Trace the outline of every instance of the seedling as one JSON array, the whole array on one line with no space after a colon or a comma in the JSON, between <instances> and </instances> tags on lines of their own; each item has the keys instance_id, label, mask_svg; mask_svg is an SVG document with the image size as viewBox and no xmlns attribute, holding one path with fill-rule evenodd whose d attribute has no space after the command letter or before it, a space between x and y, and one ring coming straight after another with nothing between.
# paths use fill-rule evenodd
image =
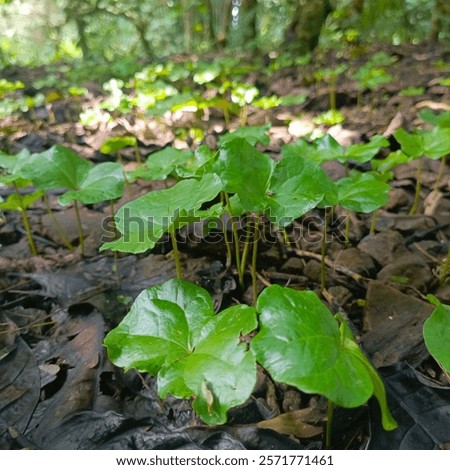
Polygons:
<instances>
[{"instance_id":1,"label":"seedling","mask_svg":"<svg viewBox=\"0 0 450 470\"><path fill-rule=\"evenodd\" d=\"M340 111L331 109L320 114L313 119L313 121L317 126L322 124L328 126L333 126L341 123L345 121L345 116Z\"/></svg>"},{"instance_id":2,"label":"seedling","mask_svg":"<svg viewBox=\"0 0 450 470\"><path fill-rule=\"evenodd\" d=\"M248 334L257 327L255 310L245 305L235 305L215 315L212 298L205 290L189 282L178 280L172 280L142 292L134 302L129 313L119 325L106 336L105 341L109 356L113 363L128 370L133 368L157 377L159 395L163 398L170 394L178 398L193 399L193 408L204 422L213 425L225 423L227 410L244 402L252 391L256 381L256 364L254 356L240 340L240 336Z\"/></svg>"},{"instance_id":3,"label":"seedling","mask_svg":"<svg viewBox=\"0 0 450 470\"><path fill-rule=\"evenodd\" d=\"M135 153L136 161L139 165L141 162L141 158L138 146L136 137L132 136L115 136L117 137L112 137L104 141L100 148L101 153L106 154L114 155L117 157L117 161L121 164L123 163L122 157L120 151L126 148L130 147L134 147Z\"/></svg>"},{"instance_id":4,"label":"seedling","mask_svg":"<svg viewBox=\"0 0 450 470\"><path fill-rule=\"evenodd\" d=\"M336 111L336 82L338 77L347 70L348 66L345 64L341 64L333 68L326 68L316 71L315 77L318 82L323 81L328 84L329 98L329 105L331 111Z\"/></svg>"},{"instance_id":5,"label":"seedling","mask_svg":"<svg viewBox=\"0 0 450 470\"><path fill-rule=\"evenodd\" d=\"M251 348L257 360L271 375L273 380L291 385L306 393L318 393L324 395L331 402L340 406L351 408L362 405L373 395L378 399L382 415L382 425L385 430L394 430L397 425L388 408L384 386L378 374L360 349L348 325L340 315L335 316L325 307L313 291L299 291L274 285L264 290L258 298L257 309L259 313L259 333L252 339ZM327 447L330 447L330 432L328 432Z\"/></svg>"},{"instance_id":6,"label":"seedling","mask_svg":"<svg viewBox=\"0 0 450 470\"><path fill-rule=\"evenodd\" d=\"M425 322L423 328L423 334L426 346L428 350L450 379L450 352L449 348L450 340L450 306L443 304L435 297L431 295L428 295L428 300L436 307L429 318Z\"/></svg>"},{"instance_id":7,"label":"seedling","mask_svg":"<svg viewBox=\"0 0 450 470\"><path fill-rule=\"evenodd\" d=\"M170 233L178 278L181 278L181 265L176 238L176 230L192 222L205 219L219 215L218 208L214 206L210 209L204 211L200 210L203 203L213 200L222 189L221 181L216 175L206 174L201 180L187 179L179 182L173 187L163 190L150 192L126 204L120 208L115 217L117 228L121 235L119 239L102 245L100 250L110 249L114 251L119 251L131 253L141 253L153 248L164 233Z\"/></svg>"},{"instance_id":8,"label":"seedling","mask_svg":"<svg viewBox=\"0 0 450 470\"><path fill-rule=\"evenodd\" d=\"M415 196L413 205L410 211L410 215L414 215L417 211L420 200L421 178L423 163L422 158L424 155L434 160L441 158L441 170L439 171L437 180L439 180L439 175L442 173L446 155L450 154L450 128L444 128L436 127L429 131L419 131L409 134L403 129L398 129L394 134L395 139L400 143L403 152L412 159L418 159L418 164L416 180Z\"/></svg>"},{"instance_id":9,"label":"seedling","mask_svg":"<svg viewBox=\"0 0 450 470\"><path fill-rule=\"evenodd\" d=\"M21 169L22 175L31 180L35 186L45 191L63 188L69 190L60 197L60 203L67 204L73 200L79 232L80 253L84 254L84 236L78 202L89 204L114 200L122 195L124 186L124 174L122 166L111 162L100 164L95 166L90 162L82 158L71 150L56 144L48 150L38 154L32 154Z\"/></svg>"}]
</instances>

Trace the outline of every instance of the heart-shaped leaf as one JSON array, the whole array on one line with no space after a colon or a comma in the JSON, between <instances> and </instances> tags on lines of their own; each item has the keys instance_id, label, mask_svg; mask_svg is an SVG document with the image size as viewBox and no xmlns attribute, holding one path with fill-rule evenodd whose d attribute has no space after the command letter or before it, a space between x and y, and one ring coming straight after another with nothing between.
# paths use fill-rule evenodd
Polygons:
<instances>
[{"instance_id":1,"label":"heart-shaped leaf","mask_svg":"<svg viewBox=\"0 0 450 470\"><path fill-rule=\"evenodd\" d=\"M444 128L436 127L429 131L425 131L408 134L404 129L398 129L394 134L395 139L400 143L402 151L407 155L411 157L417 158L424 155L432 159L438 159L450 153L450 128Z\"/></svg>"},{"instance_id":2,"label":"heart-shaped leaf","mask_svg":"<svg viewBox=\"0 0 450 470\"><path fill-rule=\"evenodd\" d=\"M307 393L320 393L339 405L345 407L354 407L362 405L375 393L380 402L382 412L386 414L385 421L387 428L395 427L395 423L388 413L381 381L374 380L375 371L350 336L349 329L344 327L340 329L332 314L322 303L313 291L299 291L274 285L264 290L258 299L257 310L260 314L260 332L252 339L251 348L255 354L258 362L269 371L274 380L292 385Z\"/></svg>"},{"instance_id":3,"label":"heart-shaped leaf","mask_svg":"<svg viewBox=\"0 0 450 470\"><path fill-rule=\"evenodd\" d=\"M446 371L450 373L450 306L443 304L435 297L429 294L428 296L429 301L436 306L430 317L425 322L423 328L423 334L426 346L431 355L444 367Z\"/></svg>"},{"instance_id":4,"label":"heart-shaped leaf","mask_svg":"<svg viewBox=\"0 0 450 470\"><path fill-rule=\"evenodd\" d=\"M244 402L250 394L256 381L256 363L253 355L240 340L240 335L249 333L257 327L255 309L244 305L236 305L214 316L212 299L205 290L189 282L178 280L171 280L161 285L148 289L140 294L122 323L107 335L105 342L111 361L126 369L134 368L157 376L160 397L170 394L180 398L195 398L192 407L207 424L220 424L225 422L227 409Z\"/></svg>"},{"instance_id":5,"label":"heart-shaped leaf","mask_svg":"<svg viewBox=\"0 0 450 470\"><path fill-rule=\"evenodd\" d=\"M115 215L116 225L121 236L118 240L106 243L101 246L100 250L110 249L116 251L135 253L140 253L153 248L164 233L180 228L194 220L201 220L210 214L198 212L203 203L213 200L223 188L219 176L212 174L206 174L201 180L191 179L181 181L171 188L163 190L150 192L124 205Z\"/></svg>"},{"instance_id":6,"label":"heart-shaped leaf","mask_svg":"<svg viewBox=\"0 0 450 470\"><path fill-rule=\"evenodd\" d=\"M338 180L336 184L338 188L338 204L347 209L357 212L369 213L381 207L387 203L390 186L386 183L370 173L355 173L354 175Z\"/></svg>"},{"instance_id":7,"label":"heart-shaped leaf","mask_svg":"<svg viewBox=\"0 0 450 470\"><path fill-rule=\"evenodd\" d=\"M101 163L90 169L81 183L79 184L78 189L68 191L58 199L63 204L67 204L74 200L82 202L84 204L91 204L100 202L113 200L122 196L124 189L125 178L123 168L121 164L110 162Z\"/></svg>"}]
</instances>

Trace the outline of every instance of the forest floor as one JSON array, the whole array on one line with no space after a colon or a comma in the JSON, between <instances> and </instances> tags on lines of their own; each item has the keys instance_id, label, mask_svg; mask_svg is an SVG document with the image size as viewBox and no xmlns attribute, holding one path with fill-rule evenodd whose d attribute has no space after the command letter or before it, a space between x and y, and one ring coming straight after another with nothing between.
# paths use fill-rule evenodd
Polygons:
<instances>
[{"instance_id":1,"label":"forest floor","mask_svg":"<svg viewBox=\"0 0 450 470\"><path fill-rule=\"evenodd\" d=\"M142 290L176 276L170 241L161 242L150 255L119 255L117 276L113 271L114 259L110 252L98 252L103 232L103 220L111 213L108 203L83 207L81 215L86 236L84 256L66 249L43 202L38 201L28 210L39 254L31 257L19 213L5 212L0 227L0 449L322 449L326 400L274 382L260 369L254 392L246 403L231 410L227 426L205 426L193 412L189 400L158 399L154 378L131 371L126 374L109 362L102 344L105 335L127 312L126 299L134 299ZM306 236L295 238L295 228L307 224L299 219L288 233L292 237L288 246L281 236L267 241L260 250L257 267L260 290L271 283L318 291L333 310L347 314L365 352L383 376L391 409L400 426L390 434L381 429L376 403L354 409L336 409L332 440L335 449L435 449L449 447L450 381L425 349L421 327L434 309L425 296L431 294L450 305L450 283L439 283L437 272L448 250L450 238L450 166L446 164L439 186L435 188L440 162L424 158L420 206L416 216L408 214L413 203L417 162L396 167L388 204L378 213L375 235L369 235L371 215L352 215L349 243L331 236L326 249L326 290L320 290L320 234L323 212L315 211ZM387 137L396 151L393 132L401 127L410 130L425 125L417 116L422 109L450 110L450 87L438 84L445 73L435 64L446 59L442 51L425 48L405 47L392 50L399 60L389 69L396 78L374 94L364 92L362 106L358 106L356 85L342 78L337 82L337 107L345 117L344 123L330 127L314 126L311 118L329 108L327 84L310 84L306 67L287 67L268 75L253 72L245 79L258 85L262 95L306 95L303 104L263 110L249 106L248 125L271 123L269 145L259 148L278 159L281 146L319 129L329 132L342 146L367 141L376 133ZM24 148L38 153L56 144L66 145L94 163L109 160L99 150L102 141L114 135L136 134L142 158L170 144L182 149L196 144L179 129L201 128L211 149L226 129L222 113L173 112L154 119L132 114L112 114L113 121L85 127L77 121L79 112L100 102L101 86L91 83L88 96L58 99L30 113L12 116L0 120L0 147L12 155ZM213 296L217 307L252 302L251 277L246 273L246 289L239 288L235 271L225 269L225 246L189 239L179 236L184 277L206 288ZM50 194L52 212L75 247L79 241L74 208L57 205L57 193ZM116 207L151 190L164 188L161 181L133 183ZM335 162L324 167L331 177L341 177L346 168ZM8 79L30 80L26 70L10 70ZM135 166L133 151L122 152L127 168ZM424 88L418 96L405 96L402 89ZM0 195L6 197L10 188L0 187ZM231 120L231 129L239 126L237 116Z\"/></svg>"}]
</instances>

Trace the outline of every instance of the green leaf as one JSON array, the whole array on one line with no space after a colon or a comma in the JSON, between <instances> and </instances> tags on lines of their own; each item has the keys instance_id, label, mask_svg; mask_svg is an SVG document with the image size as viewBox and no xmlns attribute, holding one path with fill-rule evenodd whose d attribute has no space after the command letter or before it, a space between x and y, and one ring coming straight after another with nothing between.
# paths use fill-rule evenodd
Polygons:
<instances>
[{"instance_id":1,"label":"green leaf","mask_svg":"<svg viewBox=\"0 0 450 470\"><path fill-rule=\"evenodd\" d=\"M135 368L157 376L160 397L170 394L180 398L195 398L192 407L207 424L221 424L225 422L227 409L244 402L250 394L256 381L256 363L252 354L240 340L240 335L249 333L257 327L255 309L244 305L236 305L215 316L210 295L203 289L189 282L178 280L171 280L161 285L148 289L140 294L121 324L106 336L105 341L110 359L117 365L126 369Z\"/></svg>"},{"instance_id":2,"label":"green leaf","mask_svg":"<svg viewBox=\"0 0 450 470\"><path fill-rule=\"evenodd\" d=\"M356 407L365 403L380 386L379 382L374 384L373 376L375 372L350 335L348 327L339 327L331 312L325 307L313 291L299 291L275 285L264 290L258 299L257 310L260 314L260 332L252 339L251 346L259 363L268 370L274 380L294 386L307 393L320 393L339 406L348 407ZM388 416L384 423L394 425L392 418ZM388 408L383 403L382 412Z\"/></svg>"},{"instance_id":3,"label":"green leaf","mask_svg":"<svg viewBox=\"0 0 450 470\"><path fill-rule=\"evenodd\" d=\"M246 211L250 212L257 211L263 211L266 206L266 193L275 164L272 159L263 153L258 151L243 138L236 138L226 143L221 147L218 160L215 165L215 171L220 177L222 181L224 190L233 193L238 193L242 204Z\"/></svg>"},{"instance_id":4,"label":"green leaf","mask_svg":"<svg viewBox=\"0 0 450 470\"><path fill-rule=\"evenodd\" d=\"M420 119L434 126L437 126L443 128L450 128L450 111L445 112L436 114L429 109L423 109L419 114Z\"/></svg>"},{"instance_id":5,"label":"green leaf","mask_svg":"<svg viewBox=\"0 0 450 470\"><path fill-rule=\"evenodd\" d=\"M423 155L433 159L438 159L450 153L450 128L444 128L436 127L429 131L424 131L417 133L408 134L404 129L398 129L394 134L394 136L401 146L402 151L407 155L415 158L420 157Z\"/></svg>"},{"instance_id":6,"label":"green leaf","mask_svg":"<svg viewBox=\"0 0 450 470\"><path fill-rule=\"evenodd\" d=\"M6 200L0 203L0 209L7 210L17 211L21 212L25 210L40 198L43 196L44 192L42 191L37 191L31 194L21 195L15 193L10 195Z\"/></svg>"},{"instance_id":7,"label":"green leaf","mask_svg":"<svg viewBox=\"0 0 450 470\"><path fill-rule=\"evenodd\" d=\"M347 209L357 212L369 213L386 204L388 200L388 194L390 189L389 185L370 173L356 173L352 176L338 180L336 184L338 188L338 204Z\"/></svg>"},{"instance_id":8,"label":"green leaf","mask_svg":"<svg viewBox=\"0 0 450 470\"><path fill-rule=\"evenodd\" d=\"M277 164L270 182L267 205L267 210L269 218L274 224L280 227L284 227L288 225L295 219L303 215L320 204L328 192L334 187L334 183L329 179L319 165L312 161L301 158L293 154L289 154L281 159Z\"/></svg>"},{"instance_id":9,"label":"green leaf","mask_svg":"<svg viewBox=\"0 0 450 470\"><path fill-rule=\"evenodd\" d=\"M348 147L346 149L345 161L350 160L355 161L359 163L364 163L370 161L378 153L381 148L389 146L389 141L384 137L380 135L375 135L368 143L362 144L355 144Z\"/></svg>"},{"instance_id":10,"label":"green leaf","mask_svg":"<svg viewBox=\"0 0 450 470\"><path fill-rule=\"evenodd\" d=\"M136 170L128 173L130 181L134 181L139 178L147 180L165 180L170 175L174 173L177 167L185 164L191 160L194 155L192 151L188 150L182 150L171 147L167 147L162 150L156 152L149 155L145 164Z\"/></svg>"},{"instance_id":11,"label":"green leaf","mask_svg":"<svg viewBox=\"0 0 450 470\"><path fill-rule=\"evenodd\" d=\"M263 145L269 145L270 139L267 133L271 126L271 124L269 123L262 126L254 126L238 127L235 131L225 134L219 138L219 144L223 145L231 140L243 138L247 140L248 143L254 146L258 143L260 143Z\"/></svg>"},{"instance_id":12,"label":"green leaf","mask_svg":"<svg viewBox=\"0 0 450 470\"><path fill-rule=\"evenodd\" d=\"M371 165L374 170L381 174L384 174L389 172L399 165L402 164L407 163L412 159L404 153L400 150L398 150L389 154L385 159L381 160L377 160L375 159L371 161Z\"/></svg>"},{"instance_id":13,"label":"green leaf","mask_svg":"<svg viewBox=\"0 0 450 470\"><path fill-rule=\"evenodd\" d=\"M202 214L199 210L203 203L213 200L223 188L219 176L212 174L206 174L201 180L191 179L181 181L171 188L163 190L150 192L126 204L120 208L115 217L117 229L121 233L121 237L115 241L103 244L99 250L110 249L116 251L139 253L152 249L164 233L177 229L195 220L200 220L210 214Z\"/></svg>"},{"instance_id":14,"label":"green leaf","mask_svg":"<svg viewBox=\"0 0 450 470\"><path fill-rule=\"evenodd\" d=\"M27 186L32 183L24 177L22 173L22 167L27 163L29 159L31 154L27 149L24 149L17 154L12 156L2 152L0 152L0 168L2 168L6 171L6 175L0 176L0 181L2 184L9 185L12 183L16 183L20 186Z\"/></svg>"},{"instance_id":15,"label":"green leaf","mask_svg":"<svg viewBox=\"0 0 450 470\"><path fill-rule=\"evenodd\" d=\"M78 189L68 191L59 198L60 204L67 204L74 200L82 202L84 204L91 204L100 202L113 200L122 196L124 189L125 178L123 168L121 164L109 162L97 164L97 165L89 170L84 179L79 185Z\"/></svg>"},{"instance_id":16,"label":"green leaf","mask_svg":"<svg viewBox=\"0 0 450 470\"><path fill-rule=\"evenodd\" d=\"M123 149L128 147L132 147L136 146L137 142L136 137L132 136L118 136L107 139L103 142L100 148L100 152L104 154L116 155L119 151Z\"/></svg>"},{"instance_id":17,"label":"green leaf","mask_svg":"<svg viewBox=\"0 0 450 470\"><path fill-rule=\"evenodd\" d=\"M426 347L430 353L435 359L446 371L450 373L450 306L443 304L435 297L429 294L427 298L436 307L429 318L425 322L423 328L423 334Z\"/></svg>"},{"instance_id":18,"label":"green leaf","mask_svg":"<svg viewBox=\"0 0 450 470\"><path fill-rule=\"evenodd\" d=\"M178 177L183 178L197 177L213 171L213 166L217 153L212 151L207 145L200 145L195 151L193 156L175 168L175 172Z\"/></svg>"},{"instance_id":19,"label":"green leaf","mask_svg":"<svg viewBox=\"0 0 450 470\"><path fill-rule=\"evenodd\" d=\"M32 154L29 158L26 164L22 166L21 173L23 177L32 180L33 184L38 187L45 190L64 188L73 189L77 189L93 166L90 162L82 158L70 149L59 145L55 145L48 150L38 154Z\"/></svg>"}]
</instances>

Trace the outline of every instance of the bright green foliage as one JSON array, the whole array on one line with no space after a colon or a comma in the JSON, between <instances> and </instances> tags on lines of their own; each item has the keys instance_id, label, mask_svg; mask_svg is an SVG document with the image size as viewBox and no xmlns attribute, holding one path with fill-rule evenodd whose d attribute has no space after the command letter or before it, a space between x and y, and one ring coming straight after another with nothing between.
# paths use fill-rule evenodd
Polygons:
<instances>
[{"instance_id":1,"label":"bright green foliage","mask_svg":"<svg viewBox=\"0 0 450 470\"><path fill-rule=\"evenodd\" d=\"M188 150L182 150L171 147L167 147L162 150L156 152L149 155L145 164L136 170L128 173L129 180L134 181L139 178L150 180L165 180L169 175L173 175L178 167L182 167L193 159L194 155L192 151Z\"/></svg>"},{"instance_id":2,"label":"bright green foliage","mask_svg":"<svg viewBox=\"0 0 450 470\"><path fill-rule=\"evenodd\" d=\"M0 79L0 99L3 98L6 93L10 93L15 91L21 89L25 88L25 86L22 82L18 81L12 82L5 79Z\"/></svg>"},{"instance_id":3,"label":"bright green foliage","mask_svg":"<svg viewBox=\"0 0 450 470\"><path fill-rule=\"evenodd\" d=\"M298 291L274 285L264 290L258 299L257 310L260 314L260 330L251 343L251 349L255 354L258 362L268 370L274 380L292 385L307 393L320 393L338 405L345 407L355 407L363 405L374 393L379 401L383 416L383 425L385 429L394 429L396 424L387 407L384 387L376 372L360 350L349 329L343 322L340 327L329 310L324 306L315 293L308 291Z\"/></svg>"},{"instance_id":4,"label":"bright green foliage","mask_svg":"<svg viewBox=\"0 0 450 470\"><path fill-rule=\"evenodd\" d=\"M345 121L345 117L342 112L335 109L330 109L330 110L323 112L313 119L313 122L318 125L334 126L341 123Z\"/></svg>"},{"instance_id":5,"label":"bright green foliage","mask_svg":"<svg viewBox=\"0 0 450 470\"><path fill-rule=\"evenodd\" d=\"M118 240L103 244L99 250L108 249L132 253L141 253L153 248L164 233L171 232L182 227L191 222L212 216L214 212L214 206L212 211L199 211L202 204L214 199L222 189L222 184L218 176L211 174L206 174L201 180L189 179L181 181L174 186L168 189L148 193L122 206L116 214L116 225L121 235Z\"/></svg>"},{"instance_id":6,"label":"bright green foliage","mask_svg":"<svg viewBox=\"0 0 450 470\"><path fill-rule=\"evenodd\" d=\"M360 173L358 172L349 177L338 180L336 183L338 190L338 204L347 209L357 212L369 213L381 207L387 203L390 186L386 183L370 173Z\"/></svg>"},{"instance_id":7,"label":"bright green foliage","mask_svg":"<svg viewBox=\"0 0 450 470\"><path fill-rule=\"evenodd\" d=\"M270 139L267 133L271 126L270 122L268 124L261 126L250 126L240 127L235 130L224 135L220 137L219 142L222 145L234 139L238 138L242 138L246 139L248 143L252 145L256 145L256 143L260 143L263 145L269 145Z\"/></svg>"},{"instance_id":8,"label":"bright green foliage","mask_svg":"<svg viewBox=\"0 0 450 470\"><path fill-rule=\"evenodd\" d=\"M35 202L44 195L44 191L37 191L31 194L21 195L16 193L9 195L5 201L0 202L0 209L12 211L17 211L21 212L24 211Z\"/></svg>"},{"instance_id":9,"label":"bright green foliage","mask_svg":"<svg viewBox=\"0 0 450 470\"><path fill-rule=\"evenodd\" d=\"M90 204L117 199L122 196L124 190L125 178L123 168L121 164L110 162L106 162L97 165L91 168L83 180L79 182L76 189L68 191L58 199L63 204L67 204L74 200L78 201L84 204Z\"/></svg>"},{"instance_id":10,"label":"bright green foliage","mask_svg":"<svg viewBox=\"0 0 450 470\"><path fill-rule=\"evenodd\" d=\"M377 160L375 159L371 160L371 165L373 170L377 172L381 175L389 175L389 178L392 178L391 170L392 170L399 165L407 163L412 159L405 154L400 150L390 153L385 159L381 160Z\"/></svg>"},{"instance_id":11,"label":"bright green foliage","mask_svg":"<svg viewBox=\"0 0 450 470\"><path fill-rule=\"evenodd\" d=\"M115 155L121 150L128 147L132 147L136 146L137 142L136 137L132 136L119 136L113 137L108 139L104 141L100 148L101 153L106 154Z\"/></svg>"},{"instance_id":12,"label":"bright green foliage","mask_svg":"<svg viewBox=\"0 0 450 470\"><path fill-rule=\"evenodd\" d=\"M16 155L12 156L2 152L0 152L0 168L4 169L6 173L5 175L0 175L0 183L7 185L15 184L21 187L27 186L32 183L24 177L22 173L22 168L28 161L30 157L30 152L26 149L24 149Z\"/></svg>"},{"instance_id":13,"label":"bright green foliage","mask_svg":"<svg viewBox=\"0 0 450 470\"><path fill-rule=\"evenodd\" d=\"M178 280L172 280L160 285L143 291L134 302L129 313L119 325L106 336L105 341L110 359L117 365L127 370L133 368L157 376L159 395L164 397L170 394L180 398L194 398L193 408L208 425L225 423L227 409L245 402L256 383L256 363L253 355L240 340L240 335L248 334L257 327L255 309L244 305L235 305L214 316L213 303L209 294L203 289L189 282Z\"/></svg>"},{"instance_id":14,"label":"bright green foliage","mask_svg":"<svg viewBox=\"0 0 450 470\"><path fill-rule=\"evenodd\" d=\"M444 128L436 127L429 131L420 131L409 134L403 129L398 129L394 134L395 139L400 143L402 151L407 155L414 158L420 157L424 155L432 159L438 159L450 153L450 128Z\"/></svg>"},{"instance_id":15,"label":"bright green foliage","mask_svg":"<svg viewBox=\"0 0 450 470\"><path fill-rule=\"evenodd\" d=\"M435 126L446 128L450 128L450 111L445 112L436 114L429 109L424 109L419 113L419 117L424 121Z\"/></svg>"},{"instance_id":16,"label":"bright green foliage","mask_svg":"<svg viewBox=\"0 0 450 470\"><path fill-rule=\"evenodd\" d=\"M450 306L443 304L435 297L431 295L428 295L428 300L436 307L429 318L425 322L423 328L423 334L426 346L429 352L444 369L450 373Z\"/></svg>"}]
</instances>

